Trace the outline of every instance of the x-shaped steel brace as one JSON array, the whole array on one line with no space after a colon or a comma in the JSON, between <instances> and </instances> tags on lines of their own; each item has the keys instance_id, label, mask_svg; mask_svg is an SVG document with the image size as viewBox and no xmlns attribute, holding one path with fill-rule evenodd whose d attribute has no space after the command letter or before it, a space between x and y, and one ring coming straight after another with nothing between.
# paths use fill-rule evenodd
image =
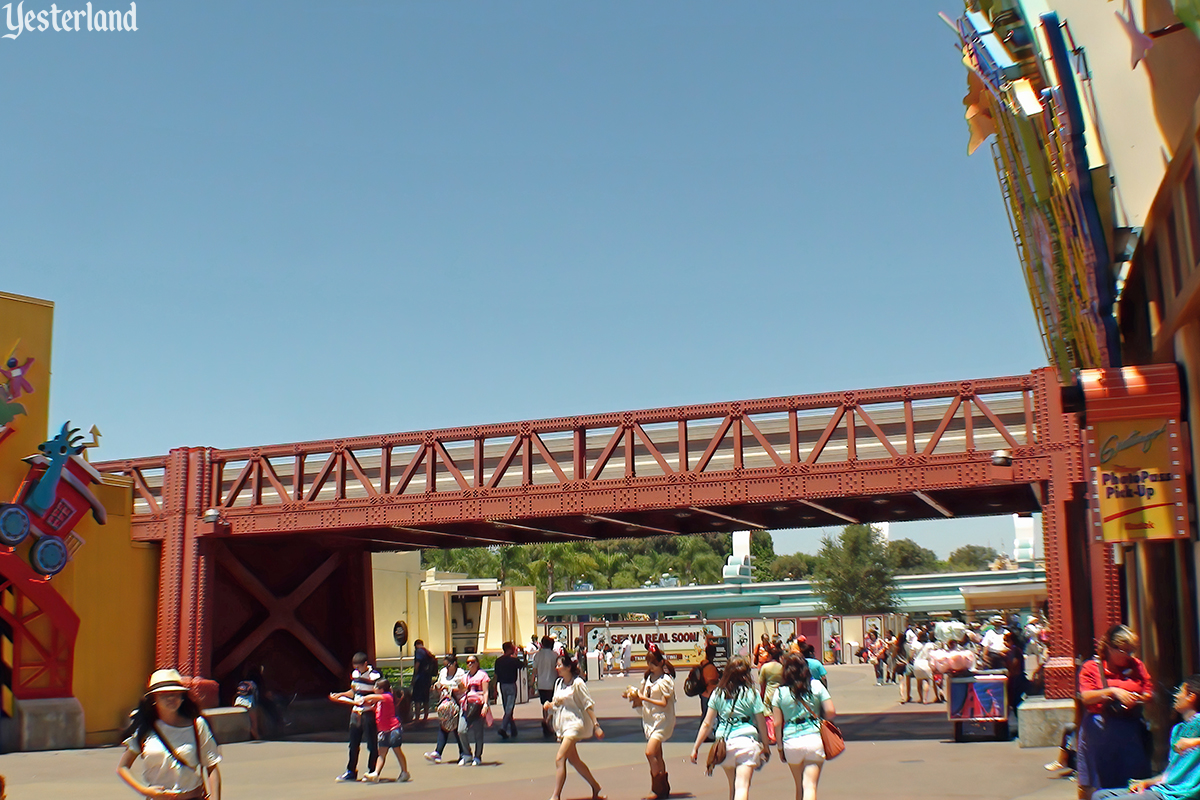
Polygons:
<instances>
[{"instance_id":1,"label":"x-shaped steel brace","mask_svg":"<svg viewBox=\"0 0 1200 800\"><path fill-rule=\"evenodd\" d=\"M341 554L334 552L314 572L289 594L278 598L239 560L223 545L215 547L217 562L268 611L268 618L229 653L218 666L215 672L216 677L226 675L248 657L275 630L285 630L297 638L332 674L337 675L343 671L341 664L333 655L295 615L296 610L341 564Z\"/></svg>"}]
</instances>

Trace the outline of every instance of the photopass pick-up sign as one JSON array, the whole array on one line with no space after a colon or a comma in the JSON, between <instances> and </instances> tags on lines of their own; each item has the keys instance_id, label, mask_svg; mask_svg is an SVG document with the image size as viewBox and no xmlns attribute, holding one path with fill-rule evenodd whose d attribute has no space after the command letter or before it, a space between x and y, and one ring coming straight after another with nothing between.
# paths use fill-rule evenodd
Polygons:
<instances>
[{"instance_id":1,"label":"photopass pick-up sign","mask_svg":"<svg viewBox=\"0 0 1200 800\"><path fill-rule=\"evenodd\" d=\"M1186 502L1182 469L1182 441L1176 421L1160 418L1095 422L1089 429L1089 460L1094 468L1093 478L1097 512L1105 541L1120 542L1154 539L1167 539L1187 535Z\"/></svg>"}]
</instances>

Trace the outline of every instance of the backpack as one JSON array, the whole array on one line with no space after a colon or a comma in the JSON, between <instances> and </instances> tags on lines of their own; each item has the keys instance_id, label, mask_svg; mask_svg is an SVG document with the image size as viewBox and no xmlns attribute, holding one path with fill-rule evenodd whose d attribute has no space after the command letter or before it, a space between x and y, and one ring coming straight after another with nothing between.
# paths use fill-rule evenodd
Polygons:
<instances>
[{"instance_id":1,"label":"backpack","mask_svg":"<svg viewBox=\"0 0 1200 800\"><path fill-rule=\"evenodd\" d=\"M436 711L441 729L446 732L453 732L457 730L458 721L460 713L458 704L451 697L446 697L439 702Z\"/></svg>"},{"instance_id":2,"label":"backpack","mask_svg":"<svg viewBox=\"0 0 1200 800\"><path fill-rule=\"evenodd\" d=\"M688 674L683 685L685 695L689 697L695 697L701 695L706 686L705 680L703 676L703 663L693 667Z\"/></svg>"}]
</instances>

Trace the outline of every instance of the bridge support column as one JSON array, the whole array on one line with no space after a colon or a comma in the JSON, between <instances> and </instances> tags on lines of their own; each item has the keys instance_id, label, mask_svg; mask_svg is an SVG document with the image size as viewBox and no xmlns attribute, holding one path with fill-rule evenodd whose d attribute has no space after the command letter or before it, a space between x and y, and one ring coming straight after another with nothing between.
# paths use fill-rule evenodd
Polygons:
<instances>
[{"instance_id":1,"label":"bridge support column","mask_svg":"<svg viewBox=\"0 0 1200 800\"><path fill-rule=\"evenodd\" d=\"M201 535L202 517L208 497L209 463L207 450L202 448L182 448L170 451L166 473L167 481L163 488L164 512L169 517L168 530L163 542L160 575L156 663L159 668L176 668L188 675L207 677L211 671L211 634L208 614L209 604L208 589L211 582L211 568Z\"/></svg>"},{"instance_id":2,"label":"bridge support column","mask_svg":"<svg viewBox=\"0 0 1200 800\"><path fill-rule=\"evenodd\" d=\"M1090 653L1093 623L1088 612L1089 590L1089 554L1083 465L1079 446L1080 432L1077 419L1064 412L1060 386L1052 369L1036 371L1035 410L1039 439L1050 447L1050 478L1041 484L1043 547L1052 628L1049 655L1045 668L1045 695L1048 699L1071 698L1075 693L1075 653Z\"/></svg>"}]
</instances>

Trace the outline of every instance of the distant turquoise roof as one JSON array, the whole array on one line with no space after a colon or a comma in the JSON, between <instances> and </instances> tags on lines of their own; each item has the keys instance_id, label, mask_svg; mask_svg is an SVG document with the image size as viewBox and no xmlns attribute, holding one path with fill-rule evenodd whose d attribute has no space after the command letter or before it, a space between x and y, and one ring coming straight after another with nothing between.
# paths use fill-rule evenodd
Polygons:
<instances>
[{"instance_id":1,"label":"distant turquoise roof","mask_svg":"<svg viewBox=\"0 0 1200 800\"><path fill-rule=\"evenodd\" d=\"M566 616L661 612L700 613L713 619L747 617L817 617L820 599L814 595L809 580L758 583L584 591L558 592L536 607L540 616ZM968 597L977 598L976 607L989 596L999 599L1036 597L1045 593L1045 567L1028 562L1013 570L943 573L896 577L901 612L965 611ZM1001 607L1030 607L1027 603L1002 602Z\"/></svg>"}]
</instances>

